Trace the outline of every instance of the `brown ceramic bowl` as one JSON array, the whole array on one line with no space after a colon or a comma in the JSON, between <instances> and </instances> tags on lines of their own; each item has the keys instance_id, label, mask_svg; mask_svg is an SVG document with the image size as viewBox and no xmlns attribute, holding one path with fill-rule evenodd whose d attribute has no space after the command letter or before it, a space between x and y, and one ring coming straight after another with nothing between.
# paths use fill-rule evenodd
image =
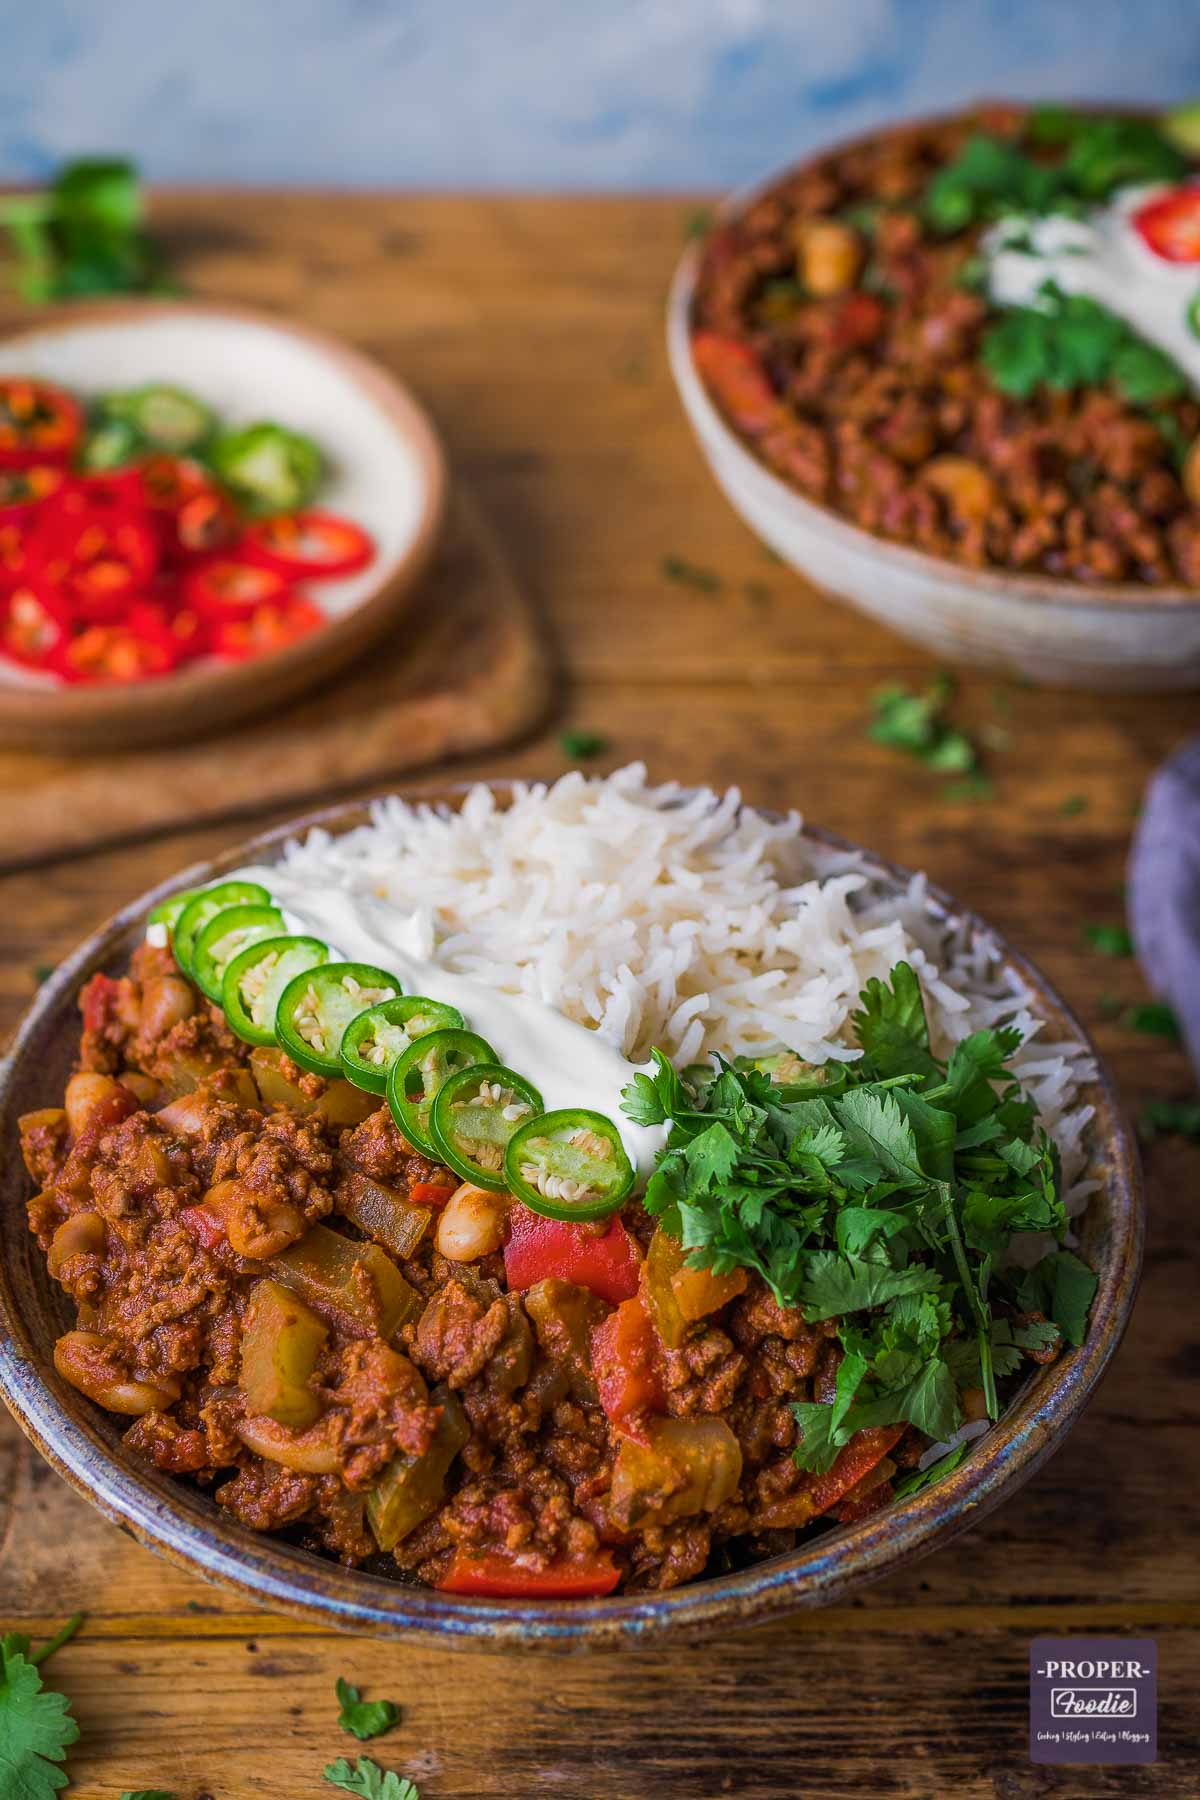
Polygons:
<instances>
[{"instance_id":1,"label":"brown ceramic bowl","mask_svg":"<svg viewBox=\"0 0 1200 1800\"><path fill-rule=\"evenodd\" d=\"M783 560L819 587L943 658L1039 683L1113 692L1186 691L1200 686L1200 589L1168 584L1085 583L1039 574L967 566L871 533L836 510L813 501L772 471L726 420L710 396L692 357L690 328L703 247L693 243L682 255L672 284L667 313L667 341L671 370L689 422L717 484L746 523ZM906 134L912 123L867 133L780 169L730 196L719 209L721 217L735 217L787 175L802 175L833 152Z\"/></svg>"},{"instance_id":2,"label":"brown ceramic bowl","mask_svg":"<svg viewBox=\"0 0 1200 1800\"><path fill-rule=\"evenodd\" d=\"M0 1391L24 1432L74 1488L148 1546L260 1603L330 1625L436 1645L565 1649L639 1643L661 1635L717 1633L836 1600L945 1543L1011 1495L1057 1447L1087 1402L1120 1341L1133 1303L1142 1252L1143 1204L1137 1155L1107 1076L1100 1074L1088 1096L1095 1107L1093 1172L1100 1184L1081 1223L1082 1252L1100 1277L1086 1342L1030 1377L998 1424L951 1474L912 1498L744 1570L660 1594L536 1603L461 1598L338 1565L276 1537L245 1531L196 1488L157 1473L121 1445L122 1424L60 1379L51 1363L54 1339L72 1320L25 1222L29 1184L17 1148L16 1118L26 1111L59 1101L78 1041L77 992L95 971L121 972L142 934L147 907L174 889L209 879L248 861L271 861L285 838L316 823L336 831L362 823L366 808L356 804L309 815L180 876L130 904L77 950L41 987L0 1076L0 1141L5 1146L0 1191ZM1054 1038L1088 1039L1081 1024L1032 965L1001 942L1003 958L1031 985ZM931 904L943 914L979 923L934 889ZM464 790L423 790L419 797L458 803ZM882 879L900 881L904 873L878 862Z\"/></svg>"},{"instance_id":3,"label":"brown ceramic bowl","mask_svg":"<svg viewBox=\"0 0 1200 1800\"><path fill-rule=\"evenodd\" d=\"M270 418L309 435L322 447L329 469L317 502L369 529L377 552L367 569L346 578L311 585L310 594L327 615L324 626L270 654L239 663L204 657L160 679L114 686L67 685L0 661L0 744L51 751L109 750L200 736L288 702L338 673L400 622L434 551L445 508L446 464L439 440L425 412L401 382L351 348L304 326L237 307L195 302L125 300L61 309L0 343L0 376L27 374L58 383L85 397L110 389L164 381L193 389L230 426Z\"/></svg>"}]
</instances>

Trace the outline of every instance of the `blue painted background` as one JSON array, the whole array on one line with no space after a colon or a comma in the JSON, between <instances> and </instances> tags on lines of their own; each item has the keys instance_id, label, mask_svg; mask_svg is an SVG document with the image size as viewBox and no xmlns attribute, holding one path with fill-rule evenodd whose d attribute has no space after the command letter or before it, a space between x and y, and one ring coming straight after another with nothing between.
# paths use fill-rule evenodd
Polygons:
<instances>
[{"instance_id":1,"label":"blue painted background","mask_svg":"<svg viewBox=\"0 0 1200 1800\"><path fill-rule=\"evenodd\" d=\"M94 150L130 151L155 180L545 188L722 186L759 172L804 146L878 120L985 94L1111 96L1154 101L1200 95L1200 0L696 0L0 0L0 179L37 178L65 155Z\"/></svg>"}]
</instances>

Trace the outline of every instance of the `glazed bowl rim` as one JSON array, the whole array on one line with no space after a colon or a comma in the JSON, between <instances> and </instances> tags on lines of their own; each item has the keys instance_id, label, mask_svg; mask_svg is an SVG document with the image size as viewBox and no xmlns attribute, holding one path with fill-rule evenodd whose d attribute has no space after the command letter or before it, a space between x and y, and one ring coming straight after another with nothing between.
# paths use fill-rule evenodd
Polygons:
<instances>
[{"instance_id":1,"label":"glazed bowl rim","mask_svg":"<svg viewBox=\"0 0 1200 1800\"><path fill-rule=\"evenodd\" d=\"M888 539L853 522L833 507L808 498L761 461L719 411L698 371L691 352L690 323L703 249L703 241L689 243L678 260L669 288L666 314L668 355L673 377L697 433L719 441L721 452L729 456L741 481L757 479L793 528L821 534L855 556L876 559L883 567L940 584L955 582L968 590L1006 600L1059 608L1099 607L1136 616L1156 611L1169 615L1190 607L1200 609L1200 586L1127 582L1088 583L1047 575L1024 575L1000 568L972 566ZM739 186L716 203L717 220L730 219L786 178L807 173L829 157L893 136L901 136L916 126L953 122L962 116L962 109L955 113L920 114L839 139Z\"/></svg>"},{"instance_id":2,"label":"glazed bowl rim","mask_svg":"<svg viewBox=\"0 0 1200 1800\"><path fill-rule=\"evenodd\" d=\"M1120 1343L1135 1296L1145 1228L1139 1157L1110 1080L1083 1025L1040 972L995 929L931 883L926 893L933 914L987 932L1055 1025L1086 1046L1098 1066L1088 1094L1096 1108L1096 1161L1111 1200L1110 1236L1086 1340L1028 1380L999 1421L951 1473L902 1502L746 1569L660 1593L577 1601L522 1602L463 1598L342 1566L266 1534L253 1534L227 1518L200 1491L144 1466L99 1429L108 1417L64 1384L51 1366L39 1363L32 1291L23 1299L6 1259L0 1258L0 1392L25 1435L76 1491L144 1544L194 1572L232 1587L251 1600L327 1626L438 1645L572 1649L636 1644L661 1635L709 1635L831 1602L928 1552L987 1514L1039 1467L1079 1416ZM388 791L311 811L179 872L130 902L89 936L41 986L0 1069L0 1128L11 1133L18 1073L41 1039L71 1019L77 989L95 971L115 964L149 907L178 889L205 881L245 863L271 859L287 840L314 827L352 829ZM873 876L901 885L910 872L817 828L802 826L802 835L827 848L857 853ZM456 807L475 783L407 786L404 798ZM517 784L494 780L486 784L502 801Z\"/></svg>"}]
</instances>

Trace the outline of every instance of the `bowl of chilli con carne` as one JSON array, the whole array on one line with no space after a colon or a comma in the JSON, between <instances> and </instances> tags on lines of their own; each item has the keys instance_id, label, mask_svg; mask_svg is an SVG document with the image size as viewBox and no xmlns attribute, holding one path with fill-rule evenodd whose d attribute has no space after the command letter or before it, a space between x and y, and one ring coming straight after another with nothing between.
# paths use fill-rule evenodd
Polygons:
<instances>
[{"instance_id":1,"label":"bowl of chilli con carne","mask_svg":"<svg viewBox=\"0 0 1200 1800\"><path fill-rule=\"evenodd\" d=\"M1134 1150L1082 1029L1032 967L924 882L730 795L649 786L636 766L607 778L454 792L418 806L393 798L300 821L132 905L50 978L23 1027L4 1079L0 1387L19 1422L63 1475L149 1544L264 1601L360 1630L556 1646L717 1629L828 1601L943 1542L1021 1483L1062 1438L1117 1348L1141 1258L1141 1202Z\"/></svg>"},{"instance_id":2,"label":"bowl of chilli con carne","mask_svg":"<svg viewBox=\"0 0 1200 1800\"><path fill-rule=\"evenodd\" d=\"M685 252L671 293L668 349L686 411L716 478L738 511L778 554L821 586L940 653L1037 680L1126 691L1187 687L1200 679L1200 142L1194 110L1162 120L1107 111L995 106L879 131L823 153L729 200L706 238Z\"/></svg>"}]
</instances>

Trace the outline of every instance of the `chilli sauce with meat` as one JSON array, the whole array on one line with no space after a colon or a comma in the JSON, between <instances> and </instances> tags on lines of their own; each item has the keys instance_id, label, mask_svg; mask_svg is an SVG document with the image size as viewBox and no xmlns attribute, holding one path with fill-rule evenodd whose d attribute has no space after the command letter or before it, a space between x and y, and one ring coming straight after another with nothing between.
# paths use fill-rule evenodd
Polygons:
<instances>
[{"instance_id":1,"label":"chilli sauce with meat","mask_svg":"<svg viewBox=\"0 0 1200 1800\"><path fill-rule=\"evenodd\" d=\"M865 990L854 1022L860 1058L816 1067L788 1054L676 1071L662 1054L629 1076L617 1117L588 1106L544 1107L547 1071L506 1066L503 1009L475 1018L443 998L420 996L386 966L339 959L319 936L290 935L264 881L225 880L162 903L125 976L95 975L83 989L80 1055L62 1101L22 1120L31 1227L77 1317L54 1351L58 1375L128 1422L125 1442L155 1468L200 1484L242 1526L288 1534L348 1564L370 1563L458 1594L563 1597L665 1587L787 1548L814 1523L860 1520L954 1464L996 1413L1013 1374L1081 1339L1095 1277L1065 1248L1004 1274L1001 1251L1016 1230L1064 1231L1056 1152L1005 1066L1018 1038L1002 1029L976 1032L941 1062L931 1051L919 983L906 963Z\"/></svg>"},{"instance_id":2,"label":"chilli sauce with meat","mask_svg":"<svg viewBox=\"0 0 1200 1800\"><path fill-rule=\"evenodd\" d=\"M1195 180L1200 139L1193 116L1172 119L1001 105L881 132L824 155L780 179L716 225L701 249L691 325L694 363L717 407L766 465L805 496L884 538L969 565L1083 581L1198 585L1200 574L1200 189Z\"/></svg>"}]
</instances>

